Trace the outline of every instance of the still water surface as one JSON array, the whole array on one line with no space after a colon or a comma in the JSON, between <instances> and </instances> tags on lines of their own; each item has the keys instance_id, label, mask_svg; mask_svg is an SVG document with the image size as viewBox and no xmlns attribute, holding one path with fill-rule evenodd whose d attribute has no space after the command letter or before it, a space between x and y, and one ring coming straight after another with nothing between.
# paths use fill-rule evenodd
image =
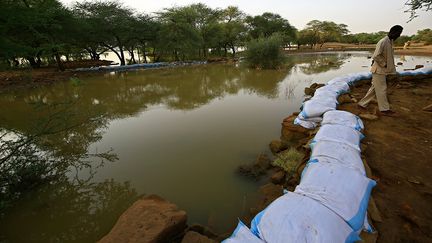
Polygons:
<instances>
[{"instance_id":1,"label":"still water surface","mask_svg":"<svg viewBox=\"0 0 432 243\"><path fill-rule=\"evenodd\" d=\"M68 180L37 189L26 195L6 212L0 223L0 241L15 242L91 242L97 240L111 229L117 218L139 195L157 194L176 204L188 213L188 222L208 225L218 232L226 232L235 226L239 217L245 214L254 203L260 183L237 175L234 170L241 164L253 162L260 153L269 153L268 143L280 136L280 124L282 119L298 109L302 101L304 88L315 82L325 82L335 77L353 72L368 71L370 64L367 51L347 53L307 54L288 56L288 68L281 70L251 70L238 65L213 64L198 66L101 74L86 78L79 82L66 82L40 88L10 92L0 96L0 128L13 129L26 135L46 120L52 106L64 106L74 114L66 117L65 122L93 121L53 138L59 153L80 154L101 152L110 150L118 156L118 160L99 165L99 160L92 161L92 170L84 169L78 173L70 172ZM404 56L397 56L396 61L405 63L398 70L428 63L429 58ZM75 176L82 180L76 184Z\"/></svg>"}]
</instances>

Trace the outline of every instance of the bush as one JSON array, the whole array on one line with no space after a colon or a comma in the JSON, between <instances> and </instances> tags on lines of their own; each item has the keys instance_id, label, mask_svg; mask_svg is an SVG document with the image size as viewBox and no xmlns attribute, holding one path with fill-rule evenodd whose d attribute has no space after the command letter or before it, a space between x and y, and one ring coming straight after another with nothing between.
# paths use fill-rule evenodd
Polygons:
<instances>
[{"instance_id":1,"label":"bush","mask_svg":"<svg viewBox=\"0 0 432 243\"><path fill-rule=\"evenodd\" d=\"M301 161L303 157L303 154L295 149L296 148L289 148L291 149L287 150L281 152L277 154L278 158L275 159L272 164L275 166L280 167L286 172L290 175L294 174L297 166Z\"/></svg>"},{"instance_id":2,"label":"bush","mask_svg":"<svg viewBox=\"0 0 432 243\"><path fill-rule=\"evenodd\" d=\"M274 35L268 38L261 38L255 39L251 41L247 44L247 50L245 51L245 55L247 62L250 67L256 68L271 69L275 69L279 67L283 64L284 60L282 49L281 51L282 39L279 35Z\"/></svg>"}]
</instances>

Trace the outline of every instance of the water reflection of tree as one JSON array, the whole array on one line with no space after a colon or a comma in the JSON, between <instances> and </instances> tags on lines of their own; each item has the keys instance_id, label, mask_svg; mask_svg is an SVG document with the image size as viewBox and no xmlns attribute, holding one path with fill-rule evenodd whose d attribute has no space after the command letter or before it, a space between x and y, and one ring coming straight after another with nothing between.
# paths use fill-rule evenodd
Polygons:
<instances>
[{"instance_id":1,"label":"water reflection of tree","mask_svg":"<svg viewBox=\"0 0 432 243\"><path fill-rule=\"evenodd\" d=\"M74 113L74 104L63 103L61 104L41 105L37 104L35 109L40 110L39 115L29 129L21 129L13 127L13 124L7 124L0 129L0 212L10 204L38 186L65 178L67 173L73 169L79 171L85 168L92 174L92 169L102 165L106 161L115 161L118 157L110 151L91 153L87 152L88 146L101 138L101 127L105 124L103 117L96 114L89 116ZM100 165L92 162L97 158L101 159Z\"/></svg>"},{"instance_id":2,"label":"water reflection of tree","mask_svg":"<svg viewBox=\"0 0 432 243\"><path fill-rule=\"evenodd\" d=\"M296 63L302 72L308 75L320 73L339 69L345 62L349 57L349 55L341 54L319 54L317 55L291 56L288 57L290 62Z\"/></svg>"},{"instance_id":3,"label":"water reflection of tree","mask_svg":"<svg viewBox=\"0 0 432 243\"><path fill-rule=\"evenodd\" d=\"M63 180L55 183L49 184L27 194L23 199L19 201L5 214L0 219L0 241L11 242L95 242L110 230L121 213L129 207L138 197L137 192L127 183L118 183L112 180L108 180L100 183L86 183L84 184L74 183L67 180Z\"/></svg>"}]
</instances>

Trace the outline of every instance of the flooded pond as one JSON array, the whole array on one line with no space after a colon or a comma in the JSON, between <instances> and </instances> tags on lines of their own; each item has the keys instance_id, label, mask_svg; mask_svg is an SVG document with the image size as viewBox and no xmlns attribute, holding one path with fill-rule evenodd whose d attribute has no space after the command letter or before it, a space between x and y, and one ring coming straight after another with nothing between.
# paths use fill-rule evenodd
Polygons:
<instances>
[{"instance_id":1,"label":"flooded pond","mask_svg":"<svg viewBox=\"0 0 432 243\"><path fill-rule=\"evenodd\" d=\"M9 92L0 95L0 128L26 135L32 134L46 124L67 128L48 139L56 154L80 159L85 154L93 154L109 151L117 156L118 160L101 162L100 158L88 157L86 166L71 169L66 178L35 189L24 195L6 211L0 220L0 242L95 242L110 230L119 215L140 195L157 194L176 204L188 213L188 224L198 223L209 226L219 233L225 232L235 226L238 218L248 212L257 196L257 189L262 184L236 174L236 169L239 165L252 162L262 153L269 154L268 144L271 140L279 138L282 119L299 109L302 101L304 88L315 82L323 82L344 74L369 70L370 61L368 52L306 54L288 56L288 67L283 70L251 70L238 65L218 64L116 73L107 73L39 88ZM406 56L396 56L396 62L403 62L399 70L428 62L429 58Z\"/></svg>"}]
</instances>

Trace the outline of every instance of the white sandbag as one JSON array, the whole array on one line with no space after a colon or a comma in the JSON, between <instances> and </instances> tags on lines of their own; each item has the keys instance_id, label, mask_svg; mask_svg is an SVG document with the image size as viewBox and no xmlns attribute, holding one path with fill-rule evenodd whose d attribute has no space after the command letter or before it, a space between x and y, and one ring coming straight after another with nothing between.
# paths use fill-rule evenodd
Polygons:
<instances>
[{"instance_id":1,"label":"white sandbag","mask_svg":"<svg viewBox=\"0 0 432 243\"><path fill-rule=\"evenodd\" d=\"M332 158L320 156L314 156L316 157L311 157L302 173L302 175L304 174L309 165L310 164L315 163L330 164L334 164L348 168L355 170L356 170L363 175L366 176L366 173L365 168L363 163L353 162L352 161L346 162L342 162L339 160Z\"/></svg>"},{"instance_id":2,"label":"white sandbag","mask_svg":"<svg viewBox=\"0 0 432 243\"><path fill-rule=\"evenodd\" d=\"M301 178L300 184L296 187L295 192L316 200L333 211L347 222L351 226L354 231L358 231L362 229L364 224L368 203L372 188L376 185L375 181L368 178L361 174L356 170L351 169L335 164L311 163Z\"/></svg>"},{"instance_id":3,"label":"white sandbag","mask_svg":"<svg viewBox=\"0 0 432 243\"><path fill-rule=\"evenodd\" d=\"M301 119L298 117L294 120L294 124L297 125L299 125L307 129L313 129L318 126L318 122L313 121L305 119Z\"/></svg>"},{"instance_id":4,"label":"white sandbag","mask_svg":"<svg viewBox=\"0 0 432 243\"><path fill-rule=\"evenodd\" d=\"M249 229L243 222L239 221L239 222L236 228L231 236L223 241L221 242L224 243L243 243L247 242L256 243L264 243L264 241L263 241L253 234Z\"/></svg>"},{"instance_id":5,"label":"white sandbag","mask_svg":"<svg viewBox=\"0 0 432 243\"><path fill-rule=\"evenodd\" d=\"M321 160L325 160L327 157L327 162L338 163L342 165L346 165L347 167L356 168L362 168L361 172L364 171L364 167L363 162L361 158L360 151L346 144L337 142L327 141L319 141L314 144L311 155L310 159L312 160L316 159Z\"/></svg>"},{"instance_id":6,"label":"white sandbag","mask_svg":"<svg viewBox=\"0 0 432 243\"><path fill-rule=\"evenodd\" d=\"M354 242L360 239L357 233L353 231L345 221L328 208L322 205L317 201L296 193L289 192L280 197L273 202L264 210L254 217L251 223L251 231L264 241L271 243L283 243L290 242L301 243L306 242L310 243L319 242Z\"/></svg>"},{"instance_id":7,"label":"white sandbag","mask_svg":"<svg viewBox=\"0 0 432 243\"><path fill-rule=\"evenodd\" d=\"M304 118L315 117L321 117L324 113L328 111L335 110L336 108L336 103L332 103L327 101L320 101L312 99L305 102L301 113Z\"/></svg>"},{"instance_id":8,"label":"white sandbag","mask_svg":"<svg viewBox=\"0 0 432 243\"><path fill-rule=\"evenodd\" d=\"M325 89L337 92L338 95L343 94L349 92L349 87L348 83L344 82L334 82L336 83L328 84L321 88L325 88Z\"/></svg>"},{"instance_id":9,"label":"white sandbag","mask_svg":"<svg viewBox=\"0 0 432 243\"><path fill-rule=\"evenodd\" d=\"M331 85L331 84L343 82L344 83L348 83L348 78L345 76L340 76L342 77L337 77L332 79L327 82L327 85Z\"/></svg>"},{"instance_id":10,"label":"white sandbag","mask_svg":"<svg viewBox=\"0 0 432 243\"><path fill-rule=\"evenodd\" d=\"M315 143L319 141L330 141L343 143L348 145L360 151L360 141L365 136L358 131L352 128L346 126L340 125L326 124L321 127L313 139L311 145L312 150Z\"/></svg>"},{"instance_id":11,"label":"white sandbag","mask_svg":"<svg viewBox=\"0 0 432 243\"><path fill-rule=\"evenodd\" d=\"M329 111L325 113L324 112L322 123L320 124L324 125L328 124L341 125L345 126L350 127L358 131L364 130L364 126L362 120L357 116L349 112L345 111L336 110L334 111Z\"/></svg>"},{"instance_id":12,"label":"white sandbag","mask_svg":"<svg viewBox=\"0 0 432 243\"><path fill-rule=\"evenodd\" d=\"M323 86L315 91L314 96L313 95L312 99L331 99L331 101L336 101L339 94L338 95L338 90L335 86L335 88L330 88L326 86Z\"/></svg>"}]
</instances>

